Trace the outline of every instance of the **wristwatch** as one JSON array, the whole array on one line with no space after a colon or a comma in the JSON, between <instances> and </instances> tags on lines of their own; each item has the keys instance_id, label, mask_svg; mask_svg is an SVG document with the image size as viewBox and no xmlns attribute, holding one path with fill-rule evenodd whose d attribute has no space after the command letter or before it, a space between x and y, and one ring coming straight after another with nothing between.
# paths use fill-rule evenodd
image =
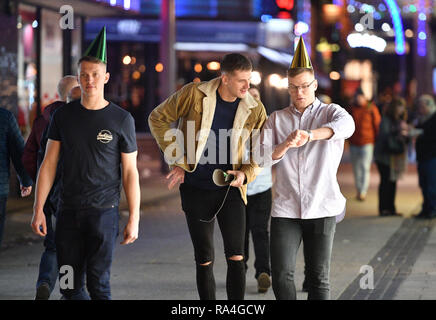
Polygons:
<instances>
[{"instance_id":1,"label":"wristwatch","mask_svg":"<svg viewBox=\"0 0 436 320\"><path fill-rule=\"evenodd\" d=\"M308 142L312 141L313 139L313 132L311 130L307 130L307 132L309 135Z\"/></svg>"}]
</instances>

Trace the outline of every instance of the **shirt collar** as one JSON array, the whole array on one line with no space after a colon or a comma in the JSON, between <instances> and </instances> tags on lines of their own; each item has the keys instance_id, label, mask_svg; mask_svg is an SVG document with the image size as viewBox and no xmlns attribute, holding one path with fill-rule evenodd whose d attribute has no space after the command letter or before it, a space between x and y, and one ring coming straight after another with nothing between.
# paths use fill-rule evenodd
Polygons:
<instances>
[{"instance_id":1,"label":"shirt collar","mask_svg":"<svg viewBox=\"0 0 436 320\"><path fill-rule=\"evenodd\" d=\"M317 98L315 96L315 101L305 109L312 113L318 109L321 105L321 101ZM300 113L295 107L292 103L289 110L296 114L300 114Z\"/></svg>"}]
</instances>

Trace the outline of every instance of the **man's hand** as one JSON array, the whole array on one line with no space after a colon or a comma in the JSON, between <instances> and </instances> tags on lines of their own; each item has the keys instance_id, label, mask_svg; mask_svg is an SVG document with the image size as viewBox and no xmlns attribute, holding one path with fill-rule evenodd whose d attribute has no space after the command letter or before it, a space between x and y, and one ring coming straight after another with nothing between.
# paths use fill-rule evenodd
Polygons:
<instances>
[{"instance_id":1,"label":"man's hand","mask_svg":"<svg viewBox=\"0 0 436 320\"><path fill-rule=\"evenodd\" d=\"M170 181L168 185L168 189L170 190L178 183L182 183L184 182L185 172L183 169L177 166L172 169L172 170L166 177L166 179L170 179Z\"/></svg>"},{"instance_id":2,"label":"man's hand","mask_svg":"<svg viewBox=\"0 0 436 320\"><path fill-rule=\"evenodd\" d=\"M43 211L41 210L34 209L34 213L32 218L31 225L33 232L38 235L42 236L46 236L47 232L47 228L45 215Z\"/></svg>"},{"instance_id":3,"label":"man's hand","mask_svg":"<svg viewBox=\"0 0 436 320\"><path fill-rule=\"evenodd\" d=\"M32 186L25 187L21 185L20 184L21 196L22 197L26 197L30 195L32 190Z\"/></svg>"},{"instance_id":4,"label":"man's hand","mask_svg":"<svg viewBox=\"0 0 436 320\"><path fill-rule=\"evenodd\" d=\"M246 176L245 178L245 173L241 171L237 171L229 170L225 173L234 175L235 177L234 182L233 180L230 184L230 186L235 187L241 187L244 183Z\"/></svg>"},{"instance_id":5,"label":"man's hand","mask_svg":"<svg viewBox=\"0 0 436 320\"><path fill-rule=\"evenodd\" d=\"M295 147L300 147L307 143L309 139L309 134L307 131L303 130L295 130L287 137L286 141L286 145L288 148Z\"/></svg>"},{"instance_id":6,"label":"man's hand","mask_svg":"<svg viewBox=\"0 0 436 320\"><path fill-rule=\"evenodd\" d=\"M121 243L123 245L129 244L134 242L138 237L139 227L139 221L140 220L136 221L129 220L129 221L126 226L123 233L124 239Z\"/></svg>"}]
</instances>

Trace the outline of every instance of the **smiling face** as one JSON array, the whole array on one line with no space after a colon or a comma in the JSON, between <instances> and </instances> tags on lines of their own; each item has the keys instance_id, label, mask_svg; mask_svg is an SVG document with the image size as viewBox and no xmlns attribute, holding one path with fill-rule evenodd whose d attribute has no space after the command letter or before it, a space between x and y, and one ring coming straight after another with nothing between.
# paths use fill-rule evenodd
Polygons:
<instances>
[{"instance_id":1,"label":"smiling face","mask_svg":"<svg viewBox=\"0 0 436 320\"><path fill-rule=\"evenodd\" d=\"M288 76L288 91L291 97L291 102L298 110L303 109L310 105L314 102L315 98L315 93L318 85L317 81L314 76L313 72L305 71L294 76Z\"/></svg>"},{"instance_id":2,"label":"smiling face","mask_svg":"<svg viewBox=\"0 0 436 320\"><path fill-rule=\"evenodd\" d=\"M235 70L231 72L224 72L222 75L222 83L223 87L230 98L234 100L237 98L243 99L246 95L250 86L251 70Z\"/></svg>"},{"instance_id":3,"label":"smiling face","mask_svg":"<svg viewBox=\"0 0 436 320\"><path fill-rule=\"evenodd\" d=\"M88 61L82 61L79 66L78 74L78 78L81 90L83 95L87 97L93 97L104 94L104 85L108 82L109 78L109 74L106 70L106 65L103 63Z\"/></svg>"}]
</instances>

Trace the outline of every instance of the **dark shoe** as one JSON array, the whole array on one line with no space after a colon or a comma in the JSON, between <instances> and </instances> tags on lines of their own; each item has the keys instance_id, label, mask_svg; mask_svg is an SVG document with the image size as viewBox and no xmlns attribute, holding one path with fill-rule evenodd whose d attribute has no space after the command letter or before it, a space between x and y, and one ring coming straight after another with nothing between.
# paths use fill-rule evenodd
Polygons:
<instances>
[{"instance_id":1,"label":"dark shoe","mask_svg":"<svg viewBox=\"0 0 436 320\"><path fill-rule=\"evenodd\" d=\"M417 215L413 217L415 218L418 219L432 219L436 218L436 212L431 212L427 213L429 212L424 213L422 212Z\"/></svg>"},{"instance_id":2,"label":"dark shoe","mask_svg":"<svg viewBox=\"0 0 436 320\"><path fill-rule=\"evenodd\" d=\"M428 217L428 213L426 211L423 211L419 212L419 214L415 215L414 218L417 219L427 219Z\"/></svg>"},{"instance_id":3,"label":"dark shoe","mask_svg":"<svg viewBox=\"0 0 436 320\"><path fill-rule=\"evenodd\" d=\"M396 212L392 212L390 215L392 216L401 217L404 215L401 213Z\"/></svg>"},{"instance_id":4,"label":"dark shoe","mask_svg":"<svg viewBox=\"0 0 436 320\"><path fill-rule=\"evenodd\" d=\"M37 287L36 295L35 300L48 300L50 296L50 288L49 284L45 283L43 283Z\"/></svg>"},{"instance_id":5,"label":"dark shoe","mask_svg":"<svg viewBox=\"0 0 436 320\"><path fill-rule=\"evenodd\" d=\"M264 273L261 273L257 279L258 283L258 293L266 293L271 285L271 279L269 275L267 273L263 272Z\"/></svg>"},{"instance_id":6,"label":"dark shoe","mask_svg":"<svg viewBox=\"0 0 436 320\"><path fill-rule=\"evenodd\" d=\"M380 212L379 215L383 217L387 216L391 216L392 214L392 212L388 210L384 210Z\"/></svg>"},{"instance_id":7,"label":"dark shoe","mask_svg":"<svg viewBox=\"0 0 436 320\"><path fill-rule=\"evenodd\" d=\"M302 287L302 292L308 292L309 291L308 288L306 281L304 281Z\"/></svg>"}]
</instances>

